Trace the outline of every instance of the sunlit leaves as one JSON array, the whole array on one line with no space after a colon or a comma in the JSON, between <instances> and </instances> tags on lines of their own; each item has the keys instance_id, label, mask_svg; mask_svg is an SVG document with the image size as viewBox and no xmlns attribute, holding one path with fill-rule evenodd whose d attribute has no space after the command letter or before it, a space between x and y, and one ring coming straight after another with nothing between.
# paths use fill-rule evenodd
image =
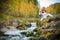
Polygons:
<instances>
[{"instance_id":1,"label":"sunlit leaves","mask_svg":"<svg viewBox=\"0 0 60 40\"><path fill-rule=\"evenodd\" d=\"M53 4L48 7L47 8L47 12L48 12L52 14L56 14L60 13L60 3L57 3Z\"/></svg>"}]
</instances>

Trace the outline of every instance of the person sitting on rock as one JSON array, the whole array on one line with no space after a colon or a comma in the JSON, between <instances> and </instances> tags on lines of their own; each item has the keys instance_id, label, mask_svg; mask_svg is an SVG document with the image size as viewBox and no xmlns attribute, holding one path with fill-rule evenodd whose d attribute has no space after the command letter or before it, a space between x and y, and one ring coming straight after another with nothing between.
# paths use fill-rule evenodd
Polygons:
<instances>
[{"instance_id":1,"label":"person sitting on rock","mask_svg":"<svg viewBox=\"0 0 60 40\"><path fill-rule=\"evenodd\" d=\"M47 18L48 16L52 17L54 16L48 13L47 14L45 9L42 9L39 13L40 19L41 17L40 21L41 21Z\"/></svg>"}]
</instances>

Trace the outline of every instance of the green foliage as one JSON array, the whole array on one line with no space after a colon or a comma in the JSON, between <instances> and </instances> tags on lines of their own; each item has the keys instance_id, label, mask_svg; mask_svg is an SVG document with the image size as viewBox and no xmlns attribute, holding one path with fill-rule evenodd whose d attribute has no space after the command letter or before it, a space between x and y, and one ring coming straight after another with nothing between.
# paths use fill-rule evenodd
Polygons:
<instances>
[{"instance_id":1,"label":"green foliage","mask_svg":"<svg viewBox=\"0 0 60 40\"><path fill-rule=\"evenodd\" d=\"M36 5L38 4L37 0L34 0L34 5L38 6Z\"/></svg>"},{"instance_id":2,"label":"green foliage","mask_svg":"<svg viewBox=\"0 0 60 40\"><path fill-rule=\"evenodd\" d=\"M56 11L56 13L60 13L60 3L57 3L53 5Z\"/></svg>"},{"instance_id":3,"label":"green foliage","mask_svg":"<svg viewBox=\"0 0 60 40\"><path fill-rule=\"evenodd\" d=\"M0 21L1 21L6 18L1 14L0 15Z\"/></svg>"},{"instance_id":4,"label":"green foliage","mask_svg":"<svg viewBox=\"0 0 60 40\"><path fill-rule=\"evenodd\" d=\"M30 1L32 0L28 0L28 4Z\"/></svg>"}]
</instances>

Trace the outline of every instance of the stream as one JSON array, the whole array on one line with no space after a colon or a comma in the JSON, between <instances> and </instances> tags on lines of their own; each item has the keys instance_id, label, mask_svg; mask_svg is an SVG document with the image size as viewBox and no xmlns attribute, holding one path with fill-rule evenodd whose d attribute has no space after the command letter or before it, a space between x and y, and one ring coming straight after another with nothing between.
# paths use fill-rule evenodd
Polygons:
<instances>
[{"instance_id":1,"label":"stream","mask_svg":"<svg viewBox=\"0 0 60 40\"><path fill-rule=\"evenodd\" d=\"M26 33L31 32L36 28L36 22L32 23L31 22L31 27L29 27L25 30L11 29L9 30L4 33L5 35L9 35L4 39L7 40L30 40L28 39L32 37L27 37L27 36L20 33L24 32L28 32Z\"/></svg>"}]
</instances>

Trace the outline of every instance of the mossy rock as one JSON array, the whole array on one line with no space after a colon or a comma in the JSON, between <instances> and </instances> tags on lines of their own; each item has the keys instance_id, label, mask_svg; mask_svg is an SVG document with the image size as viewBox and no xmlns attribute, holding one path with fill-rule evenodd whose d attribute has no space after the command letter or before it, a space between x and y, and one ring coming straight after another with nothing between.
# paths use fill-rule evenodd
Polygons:
<instances>
[{"instance_id":1,"label":"mossy rock","mask_svg":"<svg viewBox=\"0 0 60 40\"><path fill-rule=\"evenodd\" d=\"M33 32L28 32L26 36L29 37L29 36L33 36L34 35Z\"/></svg>"},{"instance_id":2,"label":"mossy rock","mask_svg":"<svg viewBox=\"0 0 60 40\"><path fill-rule=\"evenodd\" d=\"M34 29L34 32L40 31L42 29L40 27L36 27L38 28Z\"/></svg>"},{"instance_id":3,"label":"mossy rock","mask_svg":"<svg viewBox=\"0 0 60 40\"><path fill-rule=\"evenodd\" d=\"M27 35L27 32L22 32L21 34L23 35Z\"/></svg>"}]
</instances>

